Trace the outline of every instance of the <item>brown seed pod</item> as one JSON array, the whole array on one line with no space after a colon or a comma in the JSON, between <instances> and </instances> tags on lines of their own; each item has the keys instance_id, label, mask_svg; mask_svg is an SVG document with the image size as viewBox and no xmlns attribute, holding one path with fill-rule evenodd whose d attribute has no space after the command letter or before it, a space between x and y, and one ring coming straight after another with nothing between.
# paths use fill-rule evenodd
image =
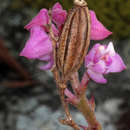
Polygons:
<instances>
[{"instance_id":1,"label":"brown seed pod","mask_svg":"<svg viewBox=\"0 0 130 130\"><path fill-rule=\"evenodd\" d=\"M75 0L74 4L75 4L74 8L69 11L67 19L62 30L61 35L59 39L59 46L56 52L56 64L58 68L61 73L62 78L68 79L69 75L78 70L83 62L85 56L87 52L90 41L90 20L89 11L86 2L83 0Z\"/></svg>"}]
</instances>

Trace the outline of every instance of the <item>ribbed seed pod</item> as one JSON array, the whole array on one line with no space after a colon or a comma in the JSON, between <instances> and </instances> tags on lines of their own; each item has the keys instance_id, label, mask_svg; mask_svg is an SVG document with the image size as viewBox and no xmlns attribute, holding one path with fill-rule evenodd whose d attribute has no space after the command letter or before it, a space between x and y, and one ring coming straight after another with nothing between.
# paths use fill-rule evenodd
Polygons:
<instances>
[{"instance_id":1,"label":"ribbed seed pod","mask_svg":"<svg viewBox=\"0 0 130 130\"><path fill-rule=\"evenodd\" d=\"M86 3L82 5L82 3L80 4L76 4L76 2L74 8L69 11L67 19L62 30L61 35L59 39L59 46L56 52L56 63L59 70L64 78L67 78L69 75L78 70L83 62L85 56L87 52L90 41L90 20L89 11Z\"/></svg>"}]
</instances>

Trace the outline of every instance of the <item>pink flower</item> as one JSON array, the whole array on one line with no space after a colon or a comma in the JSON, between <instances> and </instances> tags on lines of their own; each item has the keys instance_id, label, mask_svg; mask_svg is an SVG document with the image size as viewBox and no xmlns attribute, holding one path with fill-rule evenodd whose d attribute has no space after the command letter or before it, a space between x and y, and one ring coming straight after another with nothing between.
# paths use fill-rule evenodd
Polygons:
<instances>
[{"instance_id":1,"label":"pink flower","mask_svg":"<svg viewBox=\"0 0 130 130\"><path fill-rule=\"evenodd\" d=\"M60 32L59 28L57 30L57 27L60 27L64 24L67 14L68 13L64 10L63 10L61 5L57 2L53 7L52 10L52 20L56 25L56 27L53 23L52 27L55 34L55 35L59 34L59 30ZM48 11L47 9L41 9L39 13L25 26L25 29L30 30L30 28L32 28L34 26L38 25L44 27L44 28L47 32L46 27L46 26L49 22L49 18Z\"/></svg>"},{"instance_id":2,"label":"pink flower","mask_svg":"<svg viewBox=\"0 0 130 130\"><path fill-rule=\"evenodd\" d=\"M52 51L52 47L50 39L46 32L45 32L41 26L33 26L30 30L30 36L28 40L26 46L25 44L25 48L21 51L20 56L24 56L28 58L29 59L34 59L42 57L42 56L50 54Z\"/></svg>"},{"instance_id":3,"label":"pink flower","mask_svg":"<svg viewBox=\"0 0 130 130\"><path fill-rule=\"evenodd\" d=\"M58 29L61 29L61 27L64 23L66 19L67 15L67 12L64 10L63 10L62 6L58 3L57 3L53 6L52 11L52 18L55 23L58 27Z\"/></svg>"},{"instance_id":4,"label":"pink flower","mask_svg":"<svg viewBox=\"0 0 130 130\"><path fill-rule=\"evenodd\" d=\"M24 56L29 59L37 59L48 62L49 63L44 66L40 67L42 69L50 69L53 65L52 47L51 41L48 34L48 30L47 30L46 26L49 22L49 19L48 10L44 9L41 9L39 13L33 18L31 22L25 26L25 30L26 29L30 32L30 36L26 43L25 47L23 49L20 54L20 56ZM55 35L56 36L60 35L59 34L59 32L66 18L67 13L66 12L66 11L62 9L62 6L58 3L57 3L53 6L52 11L52 18L53 22L57 25L52 24L52 28ZM46 58L49 57L48 59Z\"/></svg>"},{"instance_id":5,"label":"pink flower","mask_svg":"<svg viewBox=\"0 0 130 130\"><path fill-rule=\"evenodd\" d=\"M97 20L99 19L96 18L96 15L94 11L90 10L91 25L91 29L90 38L92 40L102 40L106 38L107 37L113 33L111 32L105 28L101 22Z\"/></svg>"},{"instance_id":6,"label":"pink flower","mask_svg":"<svg viewBox=\"0 0 130 130\"><path fill-rule=\"evenodd\" d=\"M104 77L103 75L110 73L116 72L120 72L125 69L126 69L126 67L123 61L119 55L119 54L115 52L114 47L112 42L111 42L107 45L109 46L98 44L94 45L94 47L93 47L85 58L85 67L87 68L87 72L91 79L93 79L95 82L100 83L106 83L107 81Z\"/></svg>"},{"instance_id":7,"label":"pink flower","mask_svg":"<svg viewBox=\"0 0 130 130\"><path fill-rule=\"evenodd\" d=\"M27 24L24 28L28 30L29 30L33 27L37 25L40 26L44 27L45 26L49 23L49 19L48 10L46 9L41 9L39 13Z\"/></svg>"}]
</instances>

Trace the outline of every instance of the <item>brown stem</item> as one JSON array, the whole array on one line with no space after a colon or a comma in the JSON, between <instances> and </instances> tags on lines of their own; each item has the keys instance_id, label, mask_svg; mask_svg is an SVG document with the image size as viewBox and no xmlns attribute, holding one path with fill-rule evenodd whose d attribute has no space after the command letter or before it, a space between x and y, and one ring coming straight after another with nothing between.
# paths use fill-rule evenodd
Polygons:
<instances>
[{"instance_id":1,"label":"brown stem","mask_svg":"<svg viewBox=\"0 0 130 130\"><path fill-rule=\"evenodd\" d=\"M80 111L81 111L85 118L88 124L88 130L102 130L102 128L100 124L96 119L94 112L91 108L85 94L82 95L81 94L79 98L80 100L77 106L77 107L79 110Z\"/></svg>"},{"instance_id":2,"label":"brown stem","mask_svg":"<svg viewBox=\"0 0 130 130\"><path fill-rule=\"evenodd\" d=\"M80 130L78 125L72 120L72 117L69 111L69 107L67 101L66 103L64 93L66 86L67 88L66 84L61 82L60 78L59 73L56 67L52 70L52 71L56 81L59 91L60 97L62 104L63 107L66 115L66 119L62 120L59 121L62 123L62 124L71 126L71 127L75 129L73 130Z\"/></svg>"},{"instance_id":3,"label":"brown stem","mask_svg":"<svg viewBox=\"0 0 130 130\"><path fill-rule=\"evenodd\" d=\"M52 23L51 10L49 10L49 17L50 15L49 26L48 27L51 38L53 50L53 57L55 62L54 63L52 70L54 76L59 90L60 97L63 107L64 108L67 119L68 120L72 120L69 110L68 104L65 102L64 91L66 87L66 84L62 82L61 83L61 79L59 73L59 72L56 66L56 48L57 40L56 42L55 38L52 28Z\"/></svg>"},{"instance_id":4,"label":"brown stem","mask_svg":"<svg viewBox=\"0 0 130 130\"><path fill-rule=\"evenodd\" d=\"M68 103L66 101L65 103L64 91L66 87L66 85L64 84L59 84L61 85L59 89L61 101L62 101L62 104L66 114L66 119L64 120L60 120L61 123L67 125L71 126L71 127L75 129L73 130L80 130L78 125L72 120L72 117L69 111Z\"/></svg>"},{"instance_id":5,"label":"brown stem","mask_svg":"<svg viewBox=\"0 0 130 130\"><path fill-rule=\"evenodd\" d=\"M71 83L72 87L74 90L75 91L76 89L76 96L79 100L78 104L76 106L78 110L82 113L86 120L88 124L88 126L87 130L102 130L102 128L100 124L96 119L95 114L93 110L89 104L89 103L86 97L86 88L88 87L83 87L86 86L87 86L87 81L88 83L89 78L86 72L84 74L81 82L79 86L79 82L78 75L76 72L75 74L71 76ZM81 86L82 84L83 86Z\"/></svg>"},{"instance_id":6,"label":"brown stem","mask_svg":"<svg viewBox=\"0 0 130 130\"><path fill-rule=\"evenodd\" d=\"M51 14L51 10L49 10L49 15L50 17L49 24L48 28L49 26L49 31L52 43L53 49L53 54L54 58L53 56L55 62L54 63L52 70L53 74L57 84L59 91L60 97L62 104L63 107L66 115L66 119L62 120L60 120L61 123L65 125L71 126L71 127L75 129L73 130L80 130L79 126L72 120L72 117L69 111L69 107L67 102L65 100L65 96L64 92L66 87L67 87L65 82L61 80L61 78L58 70L56 64L56 51L57 47L56 46L57 42L57 38L56 40L51 26L52 25L51 20L52 19Z\"/></svg>"},{"instance_id":7,"label":"brown stem","mask_svg":"<svg viewBox=\"0 0 130 130\"><path fill-rule=\"evenodd\" d=\"M68 103L65 102L65 98L64 93L66 86L67 88L66 84L62 83L59 83L59 90L60 96L62 103L63 107L65 110L67 120L72 120L71 117L69 110Z\"/></svg>"},{"instance_id":8,"label":"brown stem","mask_svg":"<svg viewBox=\"0 0 130 130\"><path fill-rule=\"evenodd\" d=\"M65 101L64 93L65 87L66 89L66 84L65 83L61 83L59 73L57 70L56 66L52 71L56 81L59 91L60 97L63 107L65 110L66 115L69 120L70 116L68 105Z\"/></svg>"}]
</instances>

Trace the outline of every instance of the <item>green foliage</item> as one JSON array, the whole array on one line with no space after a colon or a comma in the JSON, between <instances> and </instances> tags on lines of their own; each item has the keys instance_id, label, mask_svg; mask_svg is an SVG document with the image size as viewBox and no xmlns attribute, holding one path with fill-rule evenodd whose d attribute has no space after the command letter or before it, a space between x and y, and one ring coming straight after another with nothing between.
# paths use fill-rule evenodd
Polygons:
<instances>
[{"instance_id":1,"label":"green foliage","mask_svg":"<svg viewBox=\"0 0 130 130\"><path fill-rule=\"evenodd\" d=\"M72 0L13 0L12 5L13 8L21 8L25 6L37 9L46 8L52 7L54 4L54 3L59 2L62 4L65 9L71 8L72 6L72 2L73 4Z\"/></svg>"},{"instance_id":2,"label":"green foliage","mask_svg":"<svg viewBox=\"0 0 130 130\"><path fill-rule=\"evenodd\" d=\"M130 4L130 0L87 0L89 8L95 11L97 15L99 20L102 21L102 22L107 28L113 32L113 37L117 39L124 39L130 37ZM40 9L44 7L45 8L53 7L51 6L56 2L60 2L66 10L72 7L73 0L13 0L13 7L17 7L18 9L21 5L21 9L24 5L25 6L32 8Z\"/></svg>"}]
</instances>

